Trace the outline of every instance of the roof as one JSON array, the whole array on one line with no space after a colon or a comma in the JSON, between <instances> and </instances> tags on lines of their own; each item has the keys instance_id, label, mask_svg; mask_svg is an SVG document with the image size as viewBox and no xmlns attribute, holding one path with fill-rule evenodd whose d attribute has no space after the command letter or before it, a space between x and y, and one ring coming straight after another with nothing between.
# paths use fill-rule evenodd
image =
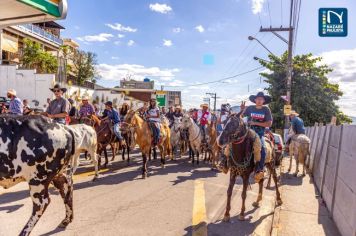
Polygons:
<instances>
[{"instance_id":1,"label":"roof","mask_svg":"<svg viewBox=\"0 0 356 236\"><path fill-rule=\"evenodd\" d=\"M53 21L47 21L49 22L38 23L36 24L46 27L60 29L64 29L66 28L57 23Z\"/></svg>"}]
</instances>

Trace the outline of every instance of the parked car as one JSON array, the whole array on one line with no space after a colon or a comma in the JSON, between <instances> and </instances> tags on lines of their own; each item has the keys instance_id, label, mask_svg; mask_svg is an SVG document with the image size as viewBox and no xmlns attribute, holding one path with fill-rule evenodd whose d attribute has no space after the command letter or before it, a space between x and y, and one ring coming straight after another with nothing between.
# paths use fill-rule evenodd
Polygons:
<instances>
[{"instance_id":1,"label":"parked car","mask_svg":"<svg viewBox=\"0 0 356 236\"><path fill-rule=\"evenodd\" d=\"M273 133L275 144L275 150L276 156L276 160L280 161L283 156L285 148L285 146L282 138L279 134Z\"/></svg>"},{"instance_id":2,"label":"parked car","mask_svg":"<svg viewBox=\"0 0 356 236\"><path fill-rule=\"evenodd\" d=\"M8 98L4 97L0 97L0 111L2 110L3 106L5 106L7 110L9 108L10 100Z\"/></svg>"}]
</instances>

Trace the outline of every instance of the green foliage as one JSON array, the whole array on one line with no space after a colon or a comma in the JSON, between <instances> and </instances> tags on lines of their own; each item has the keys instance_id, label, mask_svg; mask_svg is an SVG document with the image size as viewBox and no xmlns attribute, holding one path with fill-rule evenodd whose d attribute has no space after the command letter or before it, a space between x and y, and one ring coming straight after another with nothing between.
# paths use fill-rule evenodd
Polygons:
<instances>
[{"instance_id":1,"label":"green foliage","mask_svg":"<svg viewBox=\"0 0 356 236\"><path fill-rule=\"evenodd\" d=\"M95 54L91 52L77 51L71 56L71 60L73 61L73 66L72 70L75 74L76 79L78 84L81 85L86 81L89 81L94 83L96 82L96 78L99 78L99 75L95 68L96 62L96 54Z\"/></svg>"},{"instance_id":2,"label":"green foliage","mask_svg":"<svg viewBox=\"0 0 356 236\"><path fill-rule=\"evenodd\" d=\"M333 84L329 83L327 76L332 70L325 65L320 65L321 57L314 57L310 54L294 56L293 61L292 92L291 98L292 109L296 110L304 121L306 126L314 125L315 122L322 123L330 123L332 117L336 115L339 123L350 123L351 119L341 112L335 103L342 95L338 84ZM270 61L259 60L260 64L270 70L271 72L261 73L268 85L267 90L272 97L273 102L271 102L270 106L274 119L274 128L283 128L284 119L283 110L284 102L281 96L286 95L286 78L287 58L288 54L284 53L281 57L269 56Z\"/></svg>"},{"instance_id":3,"label":"green foliage","mask_svg":"<svg viewBox=\"0 0 356 236\"><path fill-rule=\"evenodd\" d=\"M36 69L37 73L56 73L58 68L58 65L57 58L48 52L44 51L40 44L37 42L32 41L28 39L24 39L24 45L23 54L21 58L21 62L23 67L29 69Z\"/></svg>"}]
</instances>

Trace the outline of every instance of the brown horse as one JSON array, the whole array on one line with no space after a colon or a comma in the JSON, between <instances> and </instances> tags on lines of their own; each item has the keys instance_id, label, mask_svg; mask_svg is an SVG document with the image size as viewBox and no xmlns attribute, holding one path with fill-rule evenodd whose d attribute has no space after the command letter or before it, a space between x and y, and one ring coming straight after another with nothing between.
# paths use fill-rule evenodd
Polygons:
<instances>
[{"instance_id":1,"label":"brown horse","mask_svg":"<svg viewBox=\"0 0 356 236\"><path fill-rule=\"evenodd\" d=\"M226 210L224 216L224 221L230 221L231 197L237 176L241 176L243 180L243 188L241 196L242 198L242 205L239 217L240 221L245 219L245 202L247 189L249 182L249 176L254 171L255 165L255 161L260 161L261 146L261 142L257 134L244 123L240 113L230 115L226 121L224 129L217 140L220 147L225 147L224 153L228 159L228 165L230 169L230 181L227 193L227 201ZM277 178L275 170L271 164L271 158L266 156L266 166L272 174L276 187L276 196L278 204L282 204L282 202L277 183ZM258 207L259 203L262 199L263 183L263 178L258 182L259 186L259 193L256 202L253 203L253 206Z\"/></svg>"},{"instance_id":2,"label":"brown horse","mask_svg":"<svg viewBox=\"0 0 356 236\"><path fill-rule=\"evenodd\" d=\"M218 162L220 150L221 150L217 143L217 138L218 136L216 127L216 123L212 121L208 126L207 128L208 140L208 145L207 152L209 155L209 162L213 163L212 164L212 168L216 168Z\"/></svg>"},{"instance_id":3,"label":"brown horse","mask_svg":"<svg viewBox=\"0 0 356 236\"><path fill-rule=\"evenodd\" d=\"M151 130L148 123L143 120L135 111L131 110L127 114L125 118L125 122L128 126L133 128L136 135L136 142L139 146L141 150L143 159L142 178L147 178L147 158L150 154L150 151L152 147L152 137ZM170 131L168 125L164 121L163 124L160 124L161 134L161 140L158 145L160 151L161 159L161 166L164 167L165 163L165 157L167 153L170 154Z\"/></svg>"}]
</instances>

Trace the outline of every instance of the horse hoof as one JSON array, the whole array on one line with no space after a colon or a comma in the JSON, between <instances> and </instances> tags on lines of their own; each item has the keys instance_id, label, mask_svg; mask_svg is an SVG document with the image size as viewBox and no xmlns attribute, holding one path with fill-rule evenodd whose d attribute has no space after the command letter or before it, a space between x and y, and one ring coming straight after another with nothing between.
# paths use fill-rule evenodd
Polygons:
<instances>
[{"instance_id":1,"label":"horse hoof","mask_svg":"<svg viewBox=\"0 0 356 236\"><path fill-rule=\"evenodd\" d=\"M290 170L292 169L288 169L288 172L292 171Z\"/></svg>"},{"instance_id":2,"label":"horse hoof","mask_svg":"<svg viewBox=\"0 0 356 236\"><path fill-rule=\"evenodd\" d=\"M253 201L252 206L257 208L258 206L259 208L259 202L254 202Z\"/></svg>"},{"instance_id":3,"label":"horse hoof","mask_svg":"<svg viewBox=\"0 0 356 236\"><path fill-rule=\"evenodd\" d=\"M96 182L98 180L99 176L95 176L92 181L92 182Z\"/></svg>"},{"instance_id":4,"label":"horse hoof","mask_svg":"<svg viewBox=\"0 0 356 236\"><path fill-rule=\"evenodd\" d=\"M280 199L278 200L277 201L277 205L279 206L283 204L282 200Z\"/></svg>"},{"instance_id":5,"label":"horse hoof","mask_svg":"<svg viewBox=\"0 0 356 236\"><path fill-rule=\"evenodd\" d=\"M307 175L304 173L303 172L302 177L305 177Z\"/></svg>"},{"instance_id":6,"label":"horse hoof","mask_svg":"<svg viewBox=\"0 0 356 236\"><path fill-rule=\"evenodd\" d=\"M230 216L229 215L227 216L225 215L223 219L224 222L230 222Z\"/></svg>"},{"instance_id":7,"label":"horse hoof","mask_svg":"<svg viewBox=\"0 0 356 236\"><path fill-rule=\"evenodd\" d=\"M162 163L161 166L164 170L165 166L164 163L163 165Z\"/></svg>"},{"instance_id":8,"label":"horse hoof","mask_svg":"<svg viewBox=\"0 0 356 236\"><path fill-rule=\"evenodd\" d=\"M239 215L238 218L239 221L245 221L246 219L244 215Z\"/></svg>"},{"instance_id":9,"label":"horse hoof","mask_svg":"<svg viewBox=\"0 0 356 236\"><path fill-rule=\"evenodd\" d=\"M298 175L298 173L294 173L294 176L297 177Z\"/></svg>"}]
</instances>

